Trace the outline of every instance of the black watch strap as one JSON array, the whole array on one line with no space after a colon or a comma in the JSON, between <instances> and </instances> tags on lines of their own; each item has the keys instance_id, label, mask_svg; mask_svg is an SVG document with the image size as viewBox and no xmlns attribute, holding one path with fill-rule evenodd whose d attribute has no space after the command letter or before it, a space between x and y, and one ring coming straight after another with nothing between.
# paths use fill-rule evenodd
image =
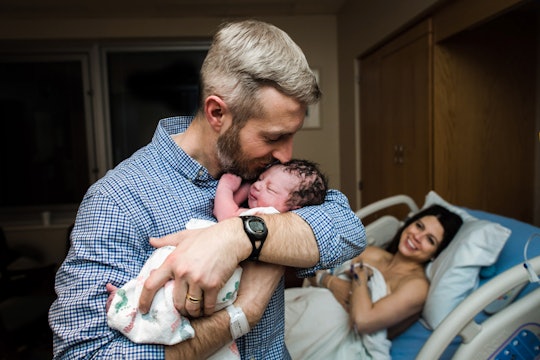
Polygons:
<instances>
[{"instance_id":1,"label":"black watch strap","mask_svg":"<svg viewBox=\"0 0 540 360\"><path fill-rule=\"evenodd\" d=\"M263 219L257 216L240 216L243 222L244 230L250 240L252 247L252 251L248 259L250 260L257 261L263 246L268 234L268 231L265 223Z\"/></svg>"}]
</instances>

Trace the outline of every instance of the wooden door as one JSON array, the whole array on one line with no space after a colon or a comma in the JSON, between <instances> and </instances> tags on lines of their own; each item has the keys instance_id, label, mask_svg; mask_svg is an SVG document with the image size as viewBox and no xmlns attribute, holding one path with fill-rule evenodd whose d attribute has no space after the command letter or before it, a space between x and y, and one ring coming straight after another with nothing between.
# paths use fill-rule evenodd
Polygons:
<instances>
[{"instance_id":1,"label":"wooden door","mask_svg":"<svg viewBox=\"0 0 540 360\"><path fill-rule=\"evenodd\" d=\"M435 175L435 190L449 201L464 206L504 215L528 222L533 222L535 142L538 136L535 129L538 93L538 21L540 13L538 3L532 7L522 7L438 43L435 48L435 71L434 111L435 141L434 157L436 165Z\"/></svg>"},{"instance_id":2,"label":"wooden door","mask_svg":"<svg viewBox=\"0 0 540 360\"><path fill-rule=\"evenodd\" d=\"M363 57L360 64L360 119L362 195L362 204L366 205L382 198L398 194L408 194L421 206L426 194L432 187L432 125L431 102L431 40L430 23L426 21L416 26L370 55Z\"/></svg>"}]
</instances>

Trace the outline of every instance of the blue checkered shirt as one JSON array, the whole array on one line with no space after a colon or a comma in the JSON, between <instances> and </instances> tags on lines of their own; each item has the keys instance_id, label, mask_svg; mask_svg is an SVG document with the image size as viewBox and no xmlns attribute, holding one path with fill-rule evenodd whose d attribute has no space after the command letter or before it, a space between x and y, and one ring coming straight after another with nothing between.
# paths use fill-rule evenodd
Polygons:
<instances>
[{"instance_id":1,"label":"blue checkered shirt","mask_svg":"<svg viewBox=\"0 0 540 360\"><path fill-rule=\"evenodd\" d=\"M107 325L105 305L108 297L105 286L109 282L119 287L136 276L154 249L149 243L149 237L160 237L183 229L191 217L215 221L212 211L217 182L205 169L174 143L170 135L184 132L191 120L188 116L161 119L151 143L139 150L89 188L80 206L71 238L72 246L57 274L55 287L58 297L50 309L49 320L53 333L54 359L94 358L119 359L164 359L164 345L134 343ZM321 255L319 264L314 268L300 271L299 276L305 276L322 267L332 267L360 253L365 246L364 227L351 210L345 196L338 191L330 190L324 205L295 210L314 229ZM242 359L290 359L284 343L284 285L283 279L272 297L260 323L245 336L237 340Z\"/></svg>"}]
</instances>

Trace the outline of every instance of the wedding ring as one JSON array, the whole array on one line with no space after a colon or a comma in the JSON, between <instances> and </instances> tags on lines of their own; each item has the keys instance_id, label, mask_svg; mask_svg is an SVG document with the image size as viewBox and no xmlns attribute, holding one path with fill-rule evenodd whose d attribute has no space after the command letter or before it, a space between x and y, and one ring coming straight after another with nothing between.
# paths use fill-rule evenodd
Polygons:
<instances>
[{"instance_id":1,"label":"wedding ring","mask_svg":"<svg viewBox=\"0 0 540 360\"><path fill-rule=\"evenodd\" d=\"M187 294L186 297L186 299L192 303L197 304L201 302L202 300L202 298L200 298L194 297L189 294Z\"/></svg>"}]
</instances>

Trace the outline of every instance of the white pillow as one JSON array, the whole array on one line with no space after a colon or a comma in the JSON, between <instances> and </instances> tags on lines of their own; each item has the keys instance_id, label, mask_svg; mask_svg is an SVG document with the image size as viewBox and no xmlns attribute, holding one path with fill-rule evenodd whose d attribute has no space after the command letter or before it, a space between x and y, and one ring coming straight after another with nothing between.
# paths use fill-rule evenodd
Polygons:
<instances>
[{"instance_id":1,"label":"white pillow","mask_svg":"<svg viewBox=\"0 0 540 360\"><path fill-rule=\"evenodd\" d=\"M485 266L489 266L495 263L506 241L511 234L510 230L497 223L475 218L464 210L447 202L432 190L427 196L423 208L436 204L443 206L462 217L463 223L460 229L446 249L432 262L426 266L426 274L431 283L427 299L423 310L422 317L425 324L432 329L436 328L443 319L464 299L478 286L480 269Z\"/></svg>"}]
</instances>

